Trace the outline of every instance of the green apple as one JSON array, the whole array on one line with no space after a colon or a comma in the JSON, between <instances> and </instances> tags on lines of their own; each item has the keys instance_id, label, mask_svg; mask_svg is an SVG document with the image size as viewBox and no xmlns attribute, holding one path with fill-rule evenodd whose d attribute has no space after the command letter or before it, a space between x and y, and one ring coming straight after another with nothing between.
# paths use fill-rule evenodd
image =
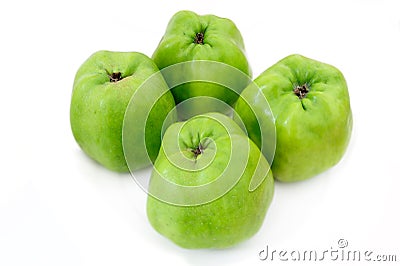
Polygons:
<instances>
[{"instance_id":1,"label":"green apple","mask_svg":"<svg viewBox=\"0 0 400 266\"><path fill-rule=\"evenodd\" d=\"M235 107L237 114L234 119L242 118L251 139L260 147L269 141L267 132L275 129L264 129L265 134L260 133L260 125L272 120L276 126L276 150L272 164L273 176L278 180L286 182L303 180L314 176L332 167L340 161L348 145L352 130L352 115L348 90L345 79L341 72L333 66L298 55L290 55L269 68L254 80L259 88L249 87L244 90ZM259 98L262 94L268 101L273 114L258 107Z\"/></svg>"},{"instance_id":2,"label":"green apple","mask_svg":"<svg viewBox=\"0 0 400 266\"><path fill-rule=\"evenodd\" d=\"M122 131L125 113L131 98L135 93L143 93L139 89L144 82L151 77L155 86L151 87L147 86L147 96L136 103L136 108L129 113L130 121L124 121L130 125L130 139L143 139L144 134L146 138L146 145L141 145L130 155L135 161L135 168L141 168L150 164L157 156L161 143L161 130L165 119L170 111L174 109L175 103L167 85L154 62L144 54L133 52L98 51L89 57L78 70L75 77L70 108L70 121L73 134L78 144L86 154L110 170L123 172L128 170L122 143ZM147 124L135 124L132 118L141 119L147 117ZM173 121L173 115L169 116Z\"/></svg>"},{"instance_id":3,"label":"green apple","mask_svg":"<svg viewBox=\"0 0 400 266\"><path fill-rule=\"evenodd\" d=\"M240 93L247 85L247 79L240 76L236 78L234 71L225 71L229 66L239 70L247 76L251 76L251 70L245 54L245 49L242 35L236 26L231 20L211 15L202 16L190 11L179 11L170 20L165 33L161 40L152 57L157 65L161 70L179 63L187 62L178 68L163 74L172 91L175 100L178 105L178 114L181 119L186 119L197 114L214 111L229 113L231 108L237 99ZM191 81L174 87L171 86L171 81L182 75ZM221 63L212 67L213 71L209 70L207 66L197 63L202 60ZM228 80L237 79L235 88L229 88L223 85ZM205 70L208 74L205 79L199 77L204 75ZM222 84L218 84L215 79L222 80ZM192 101L185 102L188 98ZM222 103L214 100L219 99Z\"/></svg>"},{"instance_id":4,"label":"green apple","mask_svg":"<svg viewBox=\"0 0 400 266\"><path fill-rule=\"evenodd\" d=\"M159 154L155 162L149 185L147 207L147 213L149 221L156 231L168 238L181 247L193 249L198 248L222 248L231 246L251 237L258 231L262 224L273 196L274 186L273 176L268 163L258 148L232 119L220 113L207 113L190 118L186 121L172 124L165 132Z\"/></svg>"}]
</instances>

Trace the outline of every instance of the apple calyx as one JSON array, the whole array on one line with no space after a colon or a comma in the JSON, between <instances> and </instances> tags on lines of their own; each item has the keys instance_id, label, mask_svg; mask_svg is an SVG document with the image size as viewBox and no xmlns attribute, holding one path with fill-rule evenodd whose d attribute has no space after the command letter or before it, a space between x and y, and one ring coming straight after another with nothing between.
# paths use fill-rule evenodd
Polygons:
<instances>
[{"instance_id":1,"label":"apple calyx","mask_svg":"<svg viewBox=\"0 0 400 266\"><path fill-rule=\"evenodd\" d=\"M296 85L294 89L293 90L294 94L300 99L301 99L305 98L308 92L309 92L309 88L307 84L306 83L304 84L300 86L301 85Z\"/></svg>"},{"instance_id":2,"label":"apple calyx","mask_svg":"<svg viewBox=\"0 0 400 266\"><path fill-rule=\"evenodd\" d=\"M200 32L198 33L197 33L194 39L194 43L203 45L204 43L204 33Z\"/></svg>"},{"instance_id":3,"label":"apple calyx","mask_svg":"<svg viewBox=\"0 0 400 266\"><path fill-rule=\"evenodd\" d=\"M117 82L123 79L122 76L121 72L114 72L108 75L110 79L110 82Z\"/></svg>"},{"instance_id":4,"label":"apple calyx","mask_svg":"<svg viewBox=\"0 0 400 266\"><path fill-rule=\"evenodd\" d=\"M194 154L194 158L197 159L198 156L203 153L205 147L203 147L203 146L200 142L199 144L196 148L192 149L191 148L191 152Z\"/></svg>"}]
</instances>

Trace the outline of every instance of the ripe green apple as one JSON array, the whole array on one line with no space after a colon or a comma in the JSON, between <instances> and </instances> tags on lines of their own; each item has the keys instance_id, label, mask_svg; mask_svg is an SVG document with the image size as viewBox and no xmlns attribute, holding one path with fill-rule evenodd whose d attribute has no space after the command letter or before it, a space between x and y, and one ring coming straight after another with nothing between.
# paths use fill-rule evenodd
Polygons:
<instances>
[{"instance_id":1,"label":"ripe green apple","mask_svg":"<svg viewBox=\"0 0 400 266\"><path fill-rule=\"evenodd\" d=\"M174 109L175 103L167 85L154 62L144 54L133 52L98 51L89 57L78 70L75 77L70 108L70 121L73 134L77 142L85 153L108 169L121 172L128 171L122 144L122 131L125 113L131 98L135 93L142 93L143 89L139 89L144 82L152 76L153 83L158 86L147 87L146 97L136 103L137 107L129 112L130 121L124 121L130 125L130 139L143 139L144 134L146 138L146 144L139 147L130 156L134 158L136 168L142 168L154 161L157 156L161 143L161 130L164 120L170 111ZM138 119L147 118L147 124L135 124L134 118ZM172 114L169 119L175 120Z\"/></svg>"},{"instance_id":2,"label":"ripe green apple","mask_svg":"<svg viewBox=\"0 0 400 266\"><path fill-rule=\"evenodd\" d=\"M345 79L341 72L333 66L298 55L290 55L269 68L253 81L259 87L258 91L248 86L243 92L235 107L237 114L234 119L240 117L245 125L250 137L259 147L263 142L267 144L269 140L267 134L260 134L259 128L261 123L266 124L265 120L273 120L276 127L276 150L272 164L273 176L278 180L288 182L308 179L328 169L338 163L342 157L348 145L352 129L352 115L348 90ZM260 95L265 96L272 110L272 114L257 107ZM268 128L264 132L269 132Z\"/></svg>"},{"instance_id":3,"label":"ripe green apple","mask_svg":"<svg viewBox=\"0 0 400 266\"><path fill-rule=\"evenodd\" d=\"M202 16L190 11L178 11L170 20L165 33L161 40L152 57L157 65L161 70L165 68L179 63L186 62L174 71L168 71L168 75L163 73L165 79L170 86L175 100L178 105L178 114L181 119L187 119L198 114L214 111L229 113L242 90L247 86L247 79L240 76L236 77L233 71L226 71L222 64L238 69L247 76L251 76L251 70L245 54L245 49L242 35L236 26L231 20L213 15L206 15ZM177 76L185 75L190 82L173 87L171 85L171 80L175 80ZM197 63L202 60L223 63L215 66L212 72L208 71L208 67ZM223 85L228 81L233 79L239 79L235 88L229 88ZM205 70L209 72L207 79L200 78ZM225 106L212 99L218 99L227 105ZM222 84L217 84L216 79L222 80ZM192 101L185 102L188 98ZM221 68L220 72L217 67Z\"/></svg>"},{"instance_id":4,"label":"ripe green apple","mask_svg":"<svg viewBox=\"0 0 400 266\"><path fill-rule=\"evenodd\" d=\"M149 185L147 207L147 213L149 221L156 231L168 238L181 247L193 249L198 248L222 248L231 246L251 237L258 231L262 224L273 196L274 186L273 176L268 163L258 148L232 119L223 114L214 112L196 116L186 121L172 124L165 132L159 154L155 162Z\"/></svg>"}]
</instances>

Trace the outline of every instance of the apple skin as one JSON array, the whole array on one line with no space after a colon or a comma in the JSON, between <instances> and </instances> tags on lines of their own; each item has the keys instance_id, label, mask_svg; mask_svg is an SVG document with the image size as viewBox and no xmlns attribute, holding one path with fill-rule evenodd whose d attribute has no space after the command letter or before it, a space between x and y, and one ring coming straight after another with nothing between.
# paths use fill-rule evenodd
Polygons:
<instances>
[{"instance_id":1,"label":"apple skin","mask_svg":"<svg viewBox=\"0 0 400 266\"><path fill-rule=\"evenodd\" d=\"M240 117L245 125L250 138L260 147L269 141L268 137L260 134L259 124L269 124L264 121L273 119L276 127L276 151L272 165L274 178L280 181L289 182L305 180L325 171L338 163L346 151L351 135L353 122L347 85L344 77L338 69L330 65L295 54L288 56L266 70L254 80L260 91L245 89L235 107L236 114L235 120ZM273 116L257 107L257 102L261 92L268 100ZM306 83L306 89L302 87Z\"/></svg>"},{"instance_id":2,"label":"apple skin","mask_svg":"<svg viewBox=\"0 0 400 266\"><path fill-rule=\"evenodd\" d=\"M184 62L195 62L192 64L185 64L184 69L177 70L173 75L180 75L184 74L187 79L191 81L171 88L175 101L178 105L188 99L197 97L206 96L218 99L228 104L227 109L212 101L205 103L206 99L193 100L189 104L182 106L178 111L180 119L187 119L195 115L207 112L217 111L227 113L230 111L229 106L233 106L242 90L247 86L247 83L234 89L224 86L224 79L228 81L234 78L231 71L217 71L208 77L208 80L198 80L199 72L204 71L204 67L196 64L196 61L202 60L213 61L223 63L235 68L251 78L251 69L246 57L244 44L242 36L236 25L231 20L213 15L206 15L202 16L190 11L179 11L169 21L166 31L159 44L152 56L154 61L161 70L169 66ZM176 78L163 75L170 86L170 80ZM222 85L214 83L213 80L222 80Z\"/></svg>"},{"instance_id":3,"label":"apple skin","mask_svg":"<svg viewBox=\"0 0 400 266\"><path fill-rule=\"evenodd\" d=\"M149 185L149 194L147 202L147 216L154 229L178 245L187 249L220 248L226 248L239 243L253 236L259 229L263 222L274 193L274 179L268 163L257 147L231 118L219 113L209 113L197 116L186 121L173 124L166 130L162 143L161 149L154 166ZM202 153L196 156L194 152L201 142L203 147ZM259 184L252 187L255 178ZM226 180L221 183L212 183L222 179ZM172 182L173 186L168 186L166 182ZM169 194L170 198L164 196L163 193ZM226 190L221 192L223 185Z\"/></svg>"},{"instance_id":4,"label":"apple skin","mask_svg":"<svg viewBox=\"0 0 400 266\"><path fill-rule=\"evenodd\" d=\"M125 158L122 143L122 130L125 112L128 104L132 96L141 85L145 81L151 76L156 74L159 70L153 61L145 55L137 52L98 51L90 56L81 66L78 70L75 77L70 108L70 122L73 136L83 151L93 159L110 170L121 172L129 171ZM148 130L139 127L131 132L133 140L136 136L143 135L146 130L147 151L150 159L154 161L157 156L161 141L161 130L164 119L175 106L171 93L166 93L157 101L149 118L147 126L153 129ZM147 157L141 156L135 156L137 168L145 167L150 163ZM144 112L137 111L130 117L138 117L145 116ZM159 74L160 83L168 90L167 85ZM142 106L154 104L143 99ZM154 88L153 94L163 90L162 88ZM139 150L140 155L146 151ZM135 108L139 110L144 108Z\"/></svg>"}]
</instances>

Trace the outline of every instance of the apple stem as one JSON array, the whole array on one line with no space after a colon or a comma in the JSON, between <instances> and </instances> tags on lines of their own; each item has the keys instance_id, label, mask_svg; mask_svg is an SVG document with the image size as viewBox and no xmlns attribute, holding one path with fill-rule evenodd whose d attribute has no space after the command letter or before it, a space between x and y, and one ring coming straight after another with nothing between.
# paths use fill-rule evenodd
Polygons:
<instances>
[{"instance_id":1,"label":"apple stem","mask_svg":"<svg viewBox=\"0 0 400 266\"><path fill-rule=\"evenodd\" d=\"M203 46L204 42L204 33L198 32L200 33L197 33L194 39L194 43L198 44L202 44Z\"/></svg>"},{"instance_id":2,"label":"apple stem","mask_svg":"<svg viewBox=\"0 0 400 266\"><path fill-rule=\"evenodd\" d=\"M309 91L308 85L306 84L301 85L303 86L296 85L293 91L299 99L301 99L305 98L307 94Z\"/></svg>"}]
</instances>

